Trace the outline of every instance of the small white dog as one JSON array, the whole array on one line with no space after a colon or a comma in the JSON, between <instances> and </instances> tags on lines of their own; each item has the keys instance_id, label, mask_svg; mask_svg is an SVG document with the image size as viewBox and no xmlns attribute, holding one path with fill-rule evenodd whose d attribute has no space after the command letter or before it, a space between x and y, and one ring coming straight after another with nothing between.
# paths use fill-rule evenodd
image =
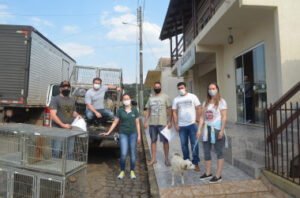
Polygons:
<instances>
[{"instance_id":1,"label":"small white dog","mask_svg":"<svg viewBox=\"0 0 300 198\"><path fill-rule=\"evenodd\" d=\"M191 169L189 170L191 170L195 169L195 165L193 165L191 161L187 159L188 160L183 160L183 158L178 153L174 153L172 159L171 158L172 172L172 186L174 186L174 179L175 173L181 173L181 182L183 186L184 184L184 171Z\"/></svg>"}]
</instances>

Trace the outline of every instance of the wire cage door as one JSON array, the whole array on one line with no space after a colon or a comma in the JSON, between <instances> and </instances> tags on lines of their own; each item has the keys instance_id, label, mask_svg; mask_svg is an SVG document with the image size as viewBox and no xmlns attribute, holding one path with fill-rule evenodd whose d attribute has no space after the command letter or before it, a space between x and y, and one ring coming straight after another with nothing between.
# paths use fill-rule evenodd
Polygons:
<instances>
[{"instance_id":1,"label":"wire cage door","mask_svg":"<svg viewBox=\"0 0 300 198\"><path fill-rule=\"evenodd\" d=\"M8 171L6 171L0 168L0 198L8 198L9 192L9 176Z\"/></svg>"},{"instance_id":2,"label":"wire cage door","mask_svg":"<svg viewBox=\"0 0 300 198\"><path fill-rule=\"evenodd\" d=\"M64 197L63 192L63 182L55 179L49 178L39 178L38 189L38 198L62 198Z\"/></svg>"},{"instance_id":3,"label":"wire cage door","mask_svg":"<svg viewBox=\"0 0 300 198\"><path fill-rule=\"evenodd\" d=\"M35 188L35 181L34 176L29 175L20 173L18 172L14 172L13 177L13 198L34 198L35 196L34 190Z\"/></svg>"}]
</instances>

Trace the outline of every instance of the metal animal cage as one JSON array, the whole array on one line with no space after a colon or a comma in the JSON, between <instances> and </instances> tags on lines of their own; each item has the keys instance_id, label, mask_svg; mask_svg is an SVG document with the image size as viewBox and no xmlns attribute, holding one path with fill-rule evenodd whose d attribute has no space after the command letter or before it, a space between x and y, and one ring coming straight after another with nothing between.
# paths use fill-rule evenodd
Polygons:
<instances>
[{"instance_id":1,"label":"metal animal cage","mask_svg":"<svg viewBox=\"0 0 300 198\"><path fill-rule=\"evenodd\" d=\"M88 136L86 132L73 130L69 130L57 128L52 128L21 124L10 124L8 125L0 126L0 163L5 164L13 165L17 167L54 174L64 175L86 164L88 156Z\"/></svg>"},{"instance_id":2,"label":"metal animal cage","mask_svg":"<svg viewBox=\"0 0 300 198\"><path fill-rule=\"evenodd\" d=\"M8 178L9 180L8 173L8 172L0 168L0 198L7 198L7 194L9 187L9 183Z\"/></svg>"},{"instance_id":3,"label":"metal animal cage","mask_svg":"<svg viewBox=\"0 0 300 198\"><path fill-rule=\"evenodd\" d=\"M84 198L86 193L86 166L82 167L71 172L64 176L60 176L47 174L8 167L0 167L1 171L0 172L1 177L0 180L0 198Z\"/></svg>"}]
</instances>

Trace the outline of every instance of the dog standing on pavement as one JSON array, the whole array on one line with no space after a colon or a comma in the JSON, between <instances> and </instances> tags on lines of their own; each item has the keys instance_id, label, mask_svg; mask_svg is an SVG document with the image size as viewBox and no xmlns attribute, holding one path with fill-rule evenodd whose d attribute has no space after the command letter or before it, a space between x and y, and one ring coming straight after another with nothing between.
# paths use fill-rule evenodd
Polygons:
<instances>
[{"instance_id":1,"label":"dog standing on pavement","mask_svg":"<svg viewBox=\"0 0 300 198\"><path fill-rule=\"evenodd\" d=\"M174 153L172 159L171 158L172 172L172 186L174 186L174 181L175 173L180 173L181 175L181 182L183 186L184 184L184 171L188 170L192 170L195 169L195 165L193 165L191 161L187 159L188 160L183 160L183 158L178 153Z\"/></svg>"}]
</instances>

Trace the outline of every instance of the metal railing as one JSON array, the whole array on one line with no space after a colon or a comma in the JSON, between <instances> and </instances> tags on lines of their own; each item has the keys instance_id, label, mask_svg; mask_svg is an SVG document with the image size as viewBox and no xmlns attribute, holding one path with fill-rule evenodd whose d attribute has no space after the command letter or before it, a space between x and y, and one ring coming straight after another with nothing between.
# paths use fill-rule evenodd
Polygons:
<instances>
[{"instance_id":1,"label":"metal railing","mask_svg":"<svg viewBox=\"0 0 300 198\"><path fill-rule=\"evenodd\" d=\"M300 156L299 158L300 150L300 108L299 104L300 96L299 92L300 90L300 81L293 87L275 103L270 105L270 106L265 112L265 165L266 169L278 175L299 185L300 185L300 165Z\"/></svg>"},{"instance_id":2,"label":"metal railing","mask_svg":"<svg viewBox=\"0 0 300 198\"><path fill-rule=\"evenodd\" d=\"M225 0L207 0L205 1L200 1L200 2L197 8L197 34L201 31L212 17L216 12L219 7L224 1Z\"/></svg>"},{"instance_id":3,"label":"metal railing","mask_svg":"<svg viewBox=\"0 0 300 198\"><path fill-rule=\"evenodd\" d=\"M199 32L203 31L202 30L213 16L224 1L225 0L203 0L199 1L196 1L199 3L196 3L195 8L191 8L196 10L195 11L195 18L193 15L191 18L191 28L186 29L189 32L185 32L179 40L178 38L178 34L175 38L175 45L173 50L172 41L172 37L171 40L171 68L175 65L177 61L183 54L188 47L197 36ZM190 38L190 36L191 31L192 32L192 36Z\"/></svg>"}]
</instances>

